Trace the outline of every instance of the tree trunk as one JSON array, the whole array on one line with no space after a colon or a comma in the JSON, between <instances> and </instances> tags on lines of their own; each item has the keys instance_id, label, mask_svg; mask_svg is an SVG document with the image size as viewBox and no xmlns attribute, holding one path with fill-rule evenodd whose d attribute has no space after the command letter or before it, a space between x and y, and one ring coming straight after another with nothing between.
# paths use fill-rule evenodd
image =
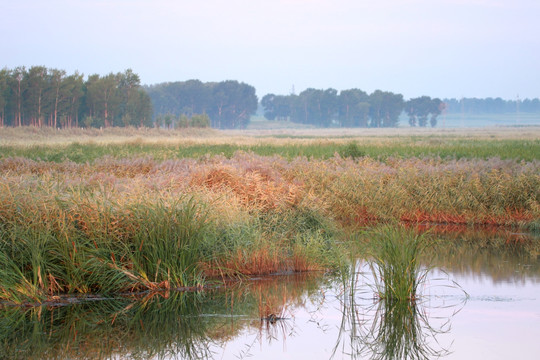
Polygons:
<instances>
[{"instance_id":1,"label":"tree trunk","mask_svg":"<svg viewBox=\"0 0 540 360\"><path fill-rule=\"evenodd\" d=\"M22 126L21 115L21 88L22 76L20 76L17 78L18 82L17 107L18 112L16 117L16 121L19 127Z\"/></svg>"},{"instance_id":2,"label":"tree trunk","mask_svg":"<svg viewBox=\"0 0 540 360\"><path fill-rule=\"evenodd\" d=\"M57 120L58 104L59 90L59 86L57 83L56 94L55 100L54 115L54 127L57 128Z\"/></svg>"}]
</instances>

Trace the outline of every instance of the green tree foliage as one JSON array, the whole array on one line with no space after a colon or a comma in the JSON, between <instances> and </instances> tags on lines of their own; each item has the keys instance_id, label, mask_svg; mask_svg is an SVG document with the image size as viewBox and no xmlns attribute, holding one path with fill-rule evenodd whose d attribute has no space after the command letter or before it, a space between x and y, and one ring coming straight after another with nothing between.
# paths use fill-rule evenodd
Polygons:
<instances>
[{"instance_id":1,"label":"green tree foliage","mask_svg":"<svg viewBox=\"0 0 540 360\"><path fill-rule=\"evenodd\" d=\"M67 76L66 71L57 69L49 69L42 66L34 66L27 69L21 66L11 70L6 68L0 70L0 126L49 126L53 127L94 126L152 126L152 103L146 92L141 88L139 76L129 69L123 73L111 74L105 76L91 75L85 82L83 75L77 72Z\"/></svg>"},{"instance_id":2,"label":"green tree foliage","mask_svg":"<svg viewBox=\"0 0 540 360\"><path fill-rule=\"evenodd\" d=\"M403 95L377 90L370 95L370 107L371 127L394 127L398 125L399 118L404 106Z\"/></svg>"},{"instance_id":3,"label":"green tree foliage","mask_svg":"<svg viewBox=\"0 0 540 360\"><path fill-rule=\"evenodd\" d=\"M293 114L294 103L296 96L292 95L290 96L267 94L261 100L261 104L264 109L264 115L267 119L272 120L290 121Z\"/></svg>"},{"instance_id":4,"label":"green tree foliage","mask_svg":"<svg viewBox=\"0 0 540 360\"><path fill-rule=\"evenodd\" d=\"M6 69L1 69L0 72L0 126L4 126L5 122L6 106L7 106L10 93L9 80L10 82L10 72Z\"/></svg>"},{"instance_id":5,"label":"green tree foliage","mask_svg":"<svg viewBox=\"0 0 540 360\"><path fill-rule=\"evenodd\" d=\"M435 127L437 123L437 118L444 108L444 103L438 98L433 99L428 96L423 96L421 97L415 98L408 100L405 104L405 111L409 118L409 124L412 126L417 126L426 127L428 123L428 119L432 127Z\"/></svg>"},{"instance_id":6,"label":"green tree foliage","mask_svg":"<svg viewBox=\"0 0 540 360\"><path fill-rule=\"evenodd\" d=\"M323 127L335 126L346 127L382 127L397 126L399 116L403 109L403 95L378 90L370 95L363 91L358 89L343 90L338 94L337 90L331 88L324 90L310 88L297 95L282 96L271 94L264 96L261 101L265 116L270 119L290 120L297 123L313 125Z\"/></svg>"},{"instance_id":7,"label":"green tree foliage","mask_svg":"<svg viewBox=\"0 0 540 360\"><path fill-rule=\"evenodd\" d=\"M171 129L174 128L178 129L195 127L196 128L206 128L211 126L211 122L209 116L206 114L193 114L190 118L186 114L182 114L179 116L170 113L162 114L156 117L155 122L156 127L163 127L167 129Z\"/></svg>"},{"instance_id":8,"label":"green tree foliage","mask_svg":"<svg viewBox=\"0 0 540 360\"><path fill-rule=\"evenodd\" d=\"M444 111L451 113L499 113L519 111L533 113L540 113L540 99L525 99L521 101L506 101L499 98L476 99L466 98L460 100L452 99L442 100L425 96L404 101L403 96L395 93L378 90L369 95L364 91L357 89L342 90L339 94L333 89L321 90L309 88L298 95L283 95L267 94L262 98L261 103L265 117L270 120L286 120L302 124L308 124L317 126L362 127L393 127L398 125L400 116L403 111L408 115L410 126L436 126L438 116Z\"/></svg>"},{"instance_id":9,"label":"green tree foliage","mask_svg":"<svg viewBox=\"0 0 540 360\"><path fill-rule=\"evenodd\" d=\"M199 128L203 128L210 127L211 122L209 116L206 114L194 114L191 119L190 126Z\"/></svg>"},{"instance_id":10,"label":"green tree foliage","mask_svg":"<svg viewBox=\"0 0 540 360\"><path fill-rule=\"evenodd\" d=\"M152 100L154 107L154 115L156 119L165 118L166 114L170 114L180 118L184 115L189 118L193 118L196 114L205 114L210 120L212 127L221 128L243 128L248 124L250 117L257 111L258 100L253 86L231 80L214 83L203 83L197 79L183 82L164 83L146 87L147 92Z\"/></svg>"},{"instance_id":11,"label":"green tree foliage","mask_svg":"<svg viewBox=\"0 0 540 360\"><path fill-rule=\"evenodd\" d=\"M22 104L30 118L31 125L41 125L43 120L43 105L45 104L44 93L48 76L46 68L41 66L35 66L29 69L22 81L23 93L23 102Z\"/></svg>"},{"instance_id":12,"label":"green tree foliage","mask_svg":"<svg viewBox=\"0 0 540 360\"><path fill-rule=\"evenodd\" d=\"M369 119L369 111L370 107L369 96L366 92L358 89L347 90L341 91L338 98L339 106L339 122L341 127L367 127Z\"/></svg>"}]
</instances>

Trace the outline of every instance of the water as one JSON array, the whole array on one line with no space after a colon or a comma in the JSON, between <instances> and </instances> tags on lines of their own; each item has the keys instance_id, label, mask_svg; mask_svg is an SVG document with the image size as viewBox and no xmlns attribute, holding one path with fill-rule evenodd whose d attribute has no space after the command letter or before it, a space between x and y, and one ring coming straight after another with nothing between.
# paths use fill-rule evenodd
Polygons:
<instances>
[{"instance_id":1,"label":"water","mask_svg":"<svg viewBox=\"0 0 540 360\"><path fill-rule=\"evenodd\" d=\"M434 266L421 290L422 297L413 305L385 304L374 297L374 281L366 261L359 259L351 266L351 276L342 278L329 274L316 273L274 276L254 279L226 288L204 293L178 293L144 294L136 298L127 296L114 299L73 299L70 305L26 308L12 307L0 308L0 358L43 359L84 359L88 358L147 359L203 358L226 359L250 358L263 359L368 359L415 358L472 359L484 358L495 359L536 359L540 353L540 269L538 238L529 238L514 234L461 232L439 235L446 238L427 256Z\"/></svg>"},{"instance_id":2,"label":"water","mask_svg":"<svg viewBox=\"0 0 540 360\"><path fill-rule=\"evenodd\" d=\"M516 113L494 114L465 114L454 113L450 114L442 114L437 119L437 128L473 128L496 127L521 126L536 126L540 124L540 114L534 113ZM403 114L400 118L400 122L401 126L408 127L409 125L407 116Z\"/></svg>"}]
</instances>

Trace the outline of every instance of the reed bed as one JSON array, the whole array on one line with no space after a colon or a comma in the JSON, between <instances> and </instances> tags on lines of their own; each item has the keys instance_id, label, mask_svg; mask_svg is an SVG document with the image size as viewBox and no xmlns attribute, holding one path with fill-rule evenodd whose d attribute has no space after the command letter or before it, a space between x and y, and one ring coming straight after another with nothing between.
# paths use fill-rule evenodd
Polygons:
<instances>
[{"instance_id":1,"label":"reed bed","mask_svg":"<svg viewBox=\"0 0 540 360\"><path fill-rule=\"evenodd\" d=\"M424 235L419 235L410 229L388 225L377 229L373 232L370 247L370 266L375 283L375 288L378 298L389 304L415 302L419 296L418 289L425 281L428 271L420 267L420 257L428 244Z\"/></svg>"},{"instance_id":2,"label":"reed bed","mask_svg":"<svg viewBox=\"0 0 540 360\"><path fill-rule=\"evenodd\" d=\"M297 157L291 160L278 155L266 156L240 151L229 157L221 155L161 160L150 156L121 158L105 156L87 162L33 160L21 157L0 158L0 259L5 265L0 272L0 298L16 302L41 302L64 293L106 293L124 291L166 290L190 287L202 287L211 279L289 271L325 270L336 268L343 262L345 228L354 229L370 223L390 221L509 225L527 225L540 219L540 162L497 159L387 158L383 161L362 155L349 145L350 156L345 158L337 154L328 159Z\"/></svg>"}]
</instances>

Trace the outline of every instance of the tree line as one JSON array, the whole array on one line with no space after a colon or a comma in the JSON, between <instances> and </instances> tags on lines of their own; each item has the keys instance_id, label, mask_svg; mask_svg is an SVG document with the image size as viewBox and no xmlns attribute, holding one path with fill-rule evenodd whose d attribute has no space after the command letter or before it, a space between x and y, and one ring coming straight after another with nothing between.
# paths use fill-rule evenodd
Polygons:
<instances>
[{"instance_id":1,"label":"tree line","mask_svg":"<svg viewBox=\"0 0 540 360\"><path fill-rule=\"evenodd\" d=\"M497 114L521 112L530 113L540 113L540 99L536 98L532 99L517 100L504 100L500 97L494 98L489 97L487 98L465 98L457 99L453 98L449 99L444 99L446 106L446 111L449 113L484 114Z\"/></svg>"},{"instance_id":2,"label":"tree line","mask_svg":"<svg viewBox=\"0 0 540 360\"><path fill-rule=\"evenodd\" d=\"M140 87L140 77L130 69L120 73L113 73L103 76L97 74L91 75L84 81L84 75L77 72L68 76L65 70L53 69L42 66L33 66L27 69L22 67L0 69L0 126L29 126L76 127L83 126L90 127L129 126L152 126L152 105L148 94Z\"/></svg>"},{"instance_id":3,"label":"tree line","mask_svg":"<svg viewBox=\"0 0 540 360\"><path fill-rule=\"evenodd\" d=\"M0 70L0 126L21 126L80 127L135 126L177 128L188 127L245 128L257 110L259 103L253 86L233 80L204 83L198 80L169 82L148 86L141 86L139 76L130 69L102 76L95 74L86 78L77 72L69 75L63 70L46 68L42 65ZM267 94L261 100L260 104L268 120L283 120L322 127L393 127L398 126L400 116L405 113L411 126L436 126L438 117L442 111L449 113L485 113L540 112L540 99L506 100L499 98L479 99L475 98L449 99L442 100L425 96L404 100L403 95L378 89L370 94L357 88L340 91L333 89L317 89L309 88L298 94L283 95Z\"/></svg>"},{"instance_id":4,"label":"tree line","mask_svg":"<svg viewBox=\"0 0 540 360\"><path fill-rule=\"evenodd\" d=\"M232 80L217 82L210 82L204 83L198 80L189 80L182 82L168 82L145 87L152 101L154 108L154 115L156 119L162 119L172 121L176 119L180 120L184 116L190 118L198 114L204 114L208 116L212 127L221 129L236 128L245 128L249 122L251 116L256 112L258 105L258 100L254 86Z\"/></svg>"},{"instance_id":5,"label":"tree line","mask_svg":"<svg viewBox=\"0 0 540 360\"><path fill-rule=\"evenodd\" d=\"M409 117L409 123L413 126L427 126L429 117L431 126L436 126L438 116L444 108L444 103L439 99L433 99L427 96L411 99L405 102L403 95L385 91L377 90L370 94L358 89L350 89L339 92L331 88L324 90L310 88L297 95L281 95L267 94L261 100L261 104L264 110L264 116L271 120L277 119L324 127L334 126L345 127L394 127L398 125L400 115L405 111Z\"/></svg>"}]
</instances>

